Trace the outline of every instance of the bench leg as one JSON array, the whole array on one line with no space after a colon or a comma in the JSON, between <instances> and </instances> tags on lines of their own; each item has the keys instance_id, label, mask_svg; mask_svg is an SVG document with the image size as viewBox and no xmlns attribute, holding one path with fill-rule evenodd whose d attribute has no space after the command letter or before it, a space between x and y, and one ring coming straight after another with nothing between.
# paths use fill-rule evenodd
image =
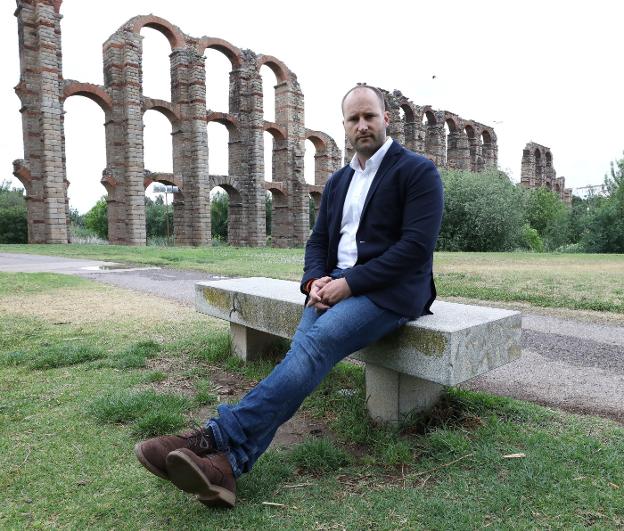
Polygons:
<instances>
[{"instance_id":1,"label":"bench leg","mask_svg":"<svg viewBox=\"0 0 624 531\"><path fill-rule=\"evenodd\" d=\"M374 420L386 423L396 423L400 421L409 413L425 411L431 408L438 400L444 388L443 385L404 374L382 367L366 363L366 386L367 406L369 413Z\"/></svg>"},{"instance_id":2,"label":"bench leg","mask_svg":"<svg viewBox=\"0 0 624 531\"><path fill-rule=\"evenodd\" d=\"M245 361L252 361L261 359L271 351L279 337L231 322L230 325L230 334L232 342L232 349L235 355Z\"/></svg>"}]
</instances>

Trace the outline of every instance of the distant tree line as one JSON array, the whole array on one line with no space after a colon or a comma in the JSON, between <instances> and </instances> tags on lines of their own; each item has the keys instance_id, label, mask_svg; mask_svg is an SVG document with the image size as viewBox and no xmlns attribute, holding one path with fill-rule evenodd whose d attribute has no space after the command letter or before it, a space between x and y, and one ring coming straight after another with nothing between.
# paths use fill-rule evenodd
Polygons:
<instances>
[{"instance_id":1,"label":"distant tree line","mask_svg":"<svg viewBox=\"0 0 624 531\"><path fill-rule=\"evenodd\" d=\"M501 172L494 170L478 173L459 171L442 171L445 193L444 217L437 250L452 251L510 251L517 250L604 253L624 253L624 158L612 163L610 172L605 178L606 196L592 195L585 198L573 197L571 205L565 205L556 194L544 188L527 190L515 185ZM0 243L25 243L27 239L26 206L22 191L11 189L7 181L0 184ZM170 244L174 233L173 209L160 196L154 200L145 197L147 243ZM82 237L94 236L104 240L108 238L107 205L105 198L101 198L91 210L82 216L72 209L70 213L71 232L76 242ZM212 237L215 242L227 242L228 220L228 195L222 192L214 194L211 200ZM265 202L267 237L271 236L272 197L267 193ZM314 204L311 200L310 223L314 222Z\"/></svg>"}]
</instances>

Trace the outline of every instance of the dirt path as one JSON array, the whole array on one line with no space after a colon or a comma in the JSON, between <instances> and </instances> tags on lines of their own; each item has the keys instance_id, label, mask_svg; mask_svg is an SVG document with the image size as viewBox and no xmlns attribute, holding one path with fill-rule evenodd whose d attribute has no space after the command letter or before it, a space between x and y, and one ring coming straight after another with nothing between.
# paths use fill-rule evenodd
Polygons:
<instances>
[{"instance_id":1,"label":"dirt path","mask_svg":"<svg viewBox=\"0 0 624 531\"><path fill-rule=\"evenodd\" d=\"M593 312L577 312L569 310L540 309L523 305L502 305L498 303L478 302L486 305L521 309L523 313L523 356L516 361L463 384L467 388L527 400L570 411L600 415L624 422L624 315ZM194 305L194 285L197 281L221 278L206 273L166 269L96 269L104 262L0 253L0 271L48 271L78 275L98 281L155 295L190 305ZM476 302L453 299L459 302ZM303 429L299 425L295 431Z\"/></svg>"}]
</instances>

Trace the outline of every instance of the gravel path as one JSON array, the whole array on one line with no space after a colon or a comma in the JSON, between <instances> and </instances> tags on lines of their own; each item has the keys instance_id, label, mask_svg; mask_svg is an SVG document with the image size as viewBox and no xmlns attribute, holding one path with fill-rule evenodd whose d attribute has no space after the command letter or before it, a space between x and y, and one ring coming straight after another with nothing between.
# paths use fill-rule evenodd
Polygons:
<instances>
[{"instance_id":1,"label":"gravel path","mask_svg":"<svg viewBox=\"0 0 624 531\"><path fill-rule=\"evenodd\" d=\"M570 411L594 414L611 418L624 423L624 318L606 322L597 313L531 309L523 309L523 355L520 359L463 384L463 387L526 400ZM78 275L101 282L152 294L190 305L194 305L194 285L197 281L224 278L200 272L152 268L122 269L97 261L69 259L54 257L0 253L0 271L20 271L25 272L44 271Z\"/></svg>"}]
</instances>

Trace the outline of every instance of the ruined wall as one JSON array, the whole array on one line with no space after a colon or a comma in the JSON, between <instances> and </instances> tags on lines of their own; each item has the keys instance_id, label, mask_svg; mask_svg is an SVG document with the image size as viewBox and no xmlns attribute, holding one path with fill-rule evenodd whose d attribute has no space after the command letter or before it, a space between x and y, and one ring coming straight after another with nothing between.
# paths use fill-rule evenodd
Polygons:
<instances>
[{"instance_id":1,"label":"ruined wall","mask_svg":"<svg viewBox=\"0 0 624 531\"><path fill-rule=\"evenodd\" d=\"M308 197L316 198L329 175L341 165L342 154L328 134L306 129L304 122L304 98L296 77L280 59L239 48L221 39L189 36L167 21L153 15L133 17L103 44L104 85L99 85L63 79L61 61L60 0L18 0L15 15L18 19L21 73L16 92L21 101L24 137L24 158L14 162L14 173L25 187L28 207L29 243L64 243L68 241L68 204L63 125L64 102L69 97L80 95L90 98L102 108L105 116L106 161L101 181L107 191L109 239L113 244L145 245L145 188L155 181L178 187L173 202L176 245L202 245L210 242L210 191L216 186L222 186L229 194L228 239L232 245L261 246L266 244L265 207L266 189L273 193L273 244L279 246L303 245L309 234ZM171 101L157 100L142 93L142 39L140 32L144 26L159 30L170 42ZM144 162L143 115L149 109L157 110L169 119L172 129L173 173L145 170ZM206 77L204 52L208 47L223 53L231 62L228 112L209 111L206 107ZM207 122L222 123L229 131L229 175L212 175L208 166ZM270 67L277 77L275 123L264 121L262 80L259 70L262 65ZM309 138L316 148L314 185L306 184L303 173L304 141ZM273 134L273 183L264 182L264 130Z\"/></svg>"},{"instance_id":2,"label":"ruined wall","mask_svg":"<svg viewBox=\"0 0 624 531\"><path fill-rule=\"evenodd\" d=\"M386 109L391 117L388 133L393 138L404 144L407 148L424 155L431 159L438 167L450 169L460 169L478 172L488 168L496 168L498 156L497 138L493 128L478 122L463 118L452 112L433 109L429 106L416 105L398 90L391 92L380 88L385 98ZM353 150L345 136L345 157L348 161L353 155Z\"/></svg>"},{"instance_id":3,"label":"ruined wall","mask_svg":"<svg viewBox=\"0 0 624 531\"><path fill-rule=\"evenodd\" d=\"M173 199L175 242L180 245L206 245L211 241L210 191L218 185L229 194L228 239L232 245L261 246L266 244L265 191L272 192L272 244L281 247L303 245L309 234L309 197L318 208L324 184L331 173L343 165L342 154L333 139L324 132L307 129L304 123L304 97L295 74L278 58L241 49L219 38L189 36L168 21L152 15L132 17L103 43L104 85L62 79L61 0L17 0L20 59L20 80L15 90L21 101L24 139L24 159L14 161L14 172L27 191L29 243L64 243L68 241L68 182L66 178L63 121L65 99L77 95L87 97L99 105L105 115L106 163L101 180L107 192L109 241L117 244L144 245L146 240L144 190L154 181L178 187ZM497 140L493 128L449 112L416 105L397 90L384 93L391 120L389 134L412 150L426 155L441 167L479 171L497 165ZM167 38L171 48L170 61L171 101L154 99L142 92L142 27L155 28ZM171 122L173 170L172 174L144 168L143 114L148 110L157 110ZM208 47L224 54L231 63L228 110L215 111L206 109L206 77L204 52ZM208 163L208 123L214 121L226 126L229 134L229 166L227 175L211 175ZM278 82L275 87L275 122L265 122L262 80L259 70L264 65L272 69ZM313 186L304 181L304 144L307 139L316 147ZM264 182L264 131L273 135L272 182ZM347 142L345 149L347 163L354 153Z\"/></svg>"},{"instance_id":4,"label":"ruined wall","mask_svg":"<svg viewBox=\"0 0 624 531\"><path fill-rule=\"evenodd\" d=\"M553 158L550 148L533 142L528 142L523 151L521 170L521 185L526 188L535 188L544 187L558 194L561 199L567 204L571 204L572 196L572 190L565 187L565 177L556 177L556 172L553 163Z\"/></svg>"}]
</instances>

